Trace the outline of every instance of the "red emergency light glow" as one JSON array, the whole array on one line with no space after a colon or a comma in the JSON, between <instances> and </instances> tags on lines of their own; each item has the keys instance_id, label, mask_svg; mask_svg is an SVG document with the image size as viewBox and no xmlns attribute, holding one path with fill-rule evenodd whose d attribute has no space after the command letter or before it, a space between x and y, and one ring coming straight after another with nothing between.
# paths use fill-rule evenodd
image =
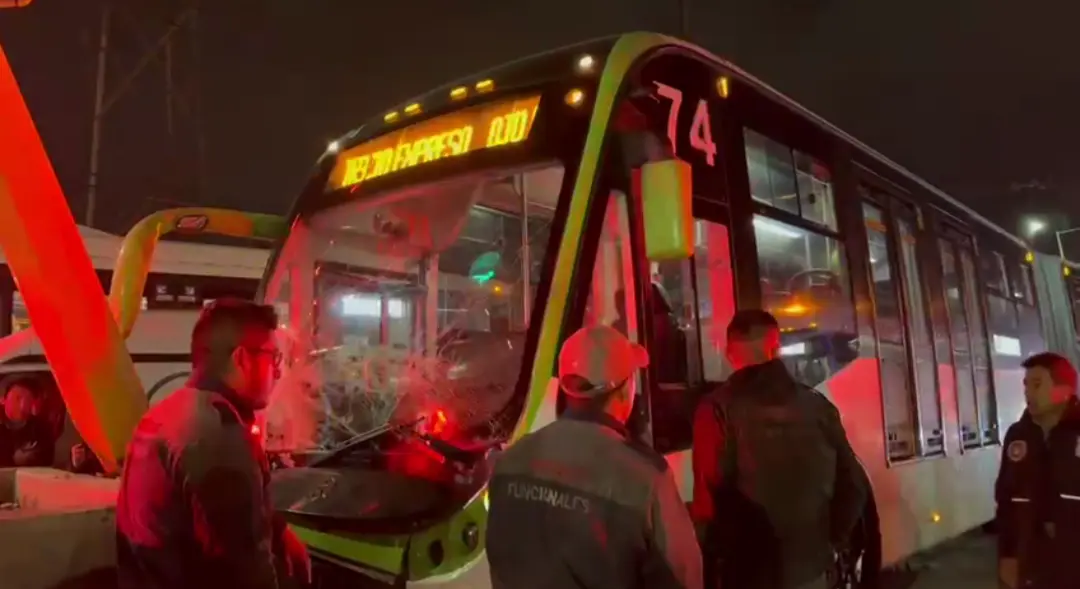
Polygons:
<instances>
[{"instance_id":1,"label":"red emergency light glow","mask_svg":"<svg viewBox=\"0 0 1080 589\"><path fill-rule=\"evenodd\" d=\"M446 414L442 409L439 409L434 412L433 422L431 428L431 434L438 435L445 431L448 420Z\"/></svg>"}]
</instances>

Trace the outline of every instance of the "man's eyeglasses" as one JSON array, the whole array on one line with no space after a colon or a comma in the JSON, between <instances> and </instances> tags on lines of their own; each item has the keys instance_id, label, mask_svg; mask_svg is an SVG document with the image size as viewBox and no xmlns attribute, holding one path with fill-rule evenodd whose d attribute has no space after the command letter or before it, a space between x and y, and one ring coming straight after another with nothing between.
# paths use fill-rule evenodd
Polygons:
<instances>
[{"instance_id":1,"label":"man's eyeglasses","mask_svg":"<svg viewBox=\"0 0 1080 589\"><path fill-rule=\"evenodd\" d=\"M277 368L281 366L283 358L283 353L277 349L271 349L248 347L247 350L255 354L264 354L270 356L274 367Z\"/></svg>"}]
</instances>

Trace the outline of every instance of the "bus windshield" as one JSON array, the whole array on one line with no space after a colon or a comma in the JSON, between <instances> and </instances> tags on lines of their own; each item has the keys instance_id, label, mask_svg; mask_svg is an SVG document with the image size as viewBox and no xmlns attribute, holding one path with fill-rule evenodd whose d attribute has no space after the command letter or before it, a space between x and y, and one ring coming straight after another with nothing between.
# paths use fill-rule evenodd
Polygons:
<instances>
[{"instance_id":1,"label":"bus windshield","mask_svg":"<svg viewBox=\"0 0 1080 589\"><path fill-rule=\"evenodd\" d=\"M504 411L511 403L524 359L523 350L530 314L544 302L535 299L563 177L563 166L553 163L464 175L457 178L370 195L299 217L280 253L267 283L266 298L277 306L285 335L286 368L266 418L268 450L319 453L383 428L420 422L426 434L463 443L506 438L516 422L517 413Z\"/></svg>"}]
</instances>

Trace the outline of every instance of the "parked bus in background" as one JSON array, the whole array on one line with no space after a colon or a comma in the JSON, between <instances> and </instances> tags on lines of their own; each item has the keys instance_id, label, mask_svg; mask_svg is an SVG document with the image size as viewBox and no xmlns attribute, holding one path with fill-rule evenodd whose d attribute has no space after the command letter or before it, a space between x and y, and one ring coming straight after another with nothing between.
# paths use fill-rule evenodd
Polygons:
<instances>
[{"instance_id":1,"label":"parked bus in background","mask_svg":"<svg viewBox=\"0 0 1080 589\"><path fill-rule=\"evenodd\" d=\"M221 297L253 298L269 254L267 249L164 240L158 247L142 299L140 319L127 341L137 372L152 403L180 387L190 372L190 335L199 311L205 303ZM15 282L0 251L0 391L5 390L9 383L27 379L36 385L42 398L42 408L56 425L60 438L54 462L58 467L67 463L70 447L79 438L68 419L47 362ZM123 237L80 226L79 231L96 269L104 291L108 289Z\"/></svg>"}]
</instances>

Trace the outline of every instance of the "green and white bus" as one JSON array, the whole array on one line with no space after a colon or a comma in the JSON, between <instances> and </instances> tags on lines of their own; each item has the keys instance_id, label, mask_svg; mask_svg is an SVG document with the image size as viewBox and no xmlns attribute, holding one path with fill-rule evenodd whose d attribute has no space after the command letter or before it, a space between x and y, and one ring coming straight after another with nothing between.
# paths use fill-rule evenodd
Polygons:
<instances>
[{"instance_id":1,"label":"green and white bus","mask_svg":"<svg viewBox=\"0 0 1080 589\"><path fill-rule=\"evenodd\" d=\"M398 105L332 143L291 211L289 234L272 256L260 295L279 309L286 338L286 374L267 417L268 447L297 465L276 472L276 501L314 553L319 576L329 581L372 579L396 586L489 587L483 547L487 507L485 489L492 452L555 419L561 409L554 364L562 340L583 324L611 324L649 348L653 364L640 374L633 431L669 459L686 499L691 496L690 452L692 410L730 371L723 358L725 324L737 308L767 308L783 323L783 353L792 373L836 403L874 489L850 553L841 555L844 585L870 586L878 570L991 520L1002 430L1023 411L1021 358L1053 341L1076 345L1070 321L1039 320L1065 292L1059 261L1028 252L1021 241L733 65L694 46L657 34L635 33L552 51L472 76ZM1047 337L1042 324L1068 325L1068 333Z\"/></svg>"}]
</instances>

